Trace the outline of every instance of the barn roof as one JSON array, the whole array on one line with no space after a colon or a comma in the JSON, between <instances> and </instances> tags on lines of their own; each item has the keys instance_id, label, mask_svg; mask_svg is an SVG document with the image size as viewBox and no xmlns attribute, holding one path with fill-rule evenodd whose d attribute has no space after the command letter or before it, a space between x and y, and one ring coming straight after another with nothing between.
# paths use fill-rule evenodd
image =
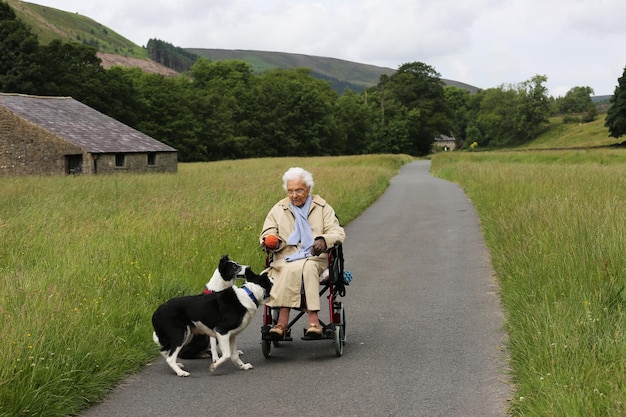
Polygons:
<instances>
[{"instance_id":1,"label":"barn roof","mask_svg":"<svg viewBox=\"0 0 626 417\"><path fill-rule=\"evenodd\" d=\"M0 106L6 108L20 117L82 148L89 153L119 153L142 152L176 152L176 149L165 144L118 121L70 97L47 97L16 94L0 94Z\"/></svg>"},{"instance_id":2,"label":"barn roof","mask_svg":"<svg viewBox=\"0 0 626 417\"><path fill-rule=\"evenodd\" d=\"M442 134L441 135L435 138L434 140L438 142L442 142L440 141L446 142L451 141L455 141L455 138Z\"/></svg>"}]
</instances>

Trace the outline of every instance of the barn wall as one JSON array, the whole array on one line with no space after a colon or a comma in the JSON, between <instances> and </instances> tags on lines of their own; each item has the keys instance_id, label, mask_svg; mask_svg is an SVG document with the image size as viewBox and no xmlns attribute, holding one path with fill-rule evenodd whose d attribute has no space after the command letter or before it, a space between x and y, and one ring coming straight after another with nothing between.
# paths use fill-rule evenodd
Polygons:
<instances>
[{"instance_id":1,"label":"barn wall","mask_svg":"<svg viewBox=\"0 0 626 417\"><path fill-rule=\"evenodd\" d=\"M62 175L66 173L66 155L83 155L84 160L86 155L81 148L56 136L49 132L21 118L4 108L0 107L0 176L23 175Z\"/></svg>"},{"instance_id":2,"label":"barn wall","mask_svg":"<svg viewBox=\"0 0 626 417\"><path fill-rule=\"evenodd\" d=\"M116 166L116 154L102 154L92 155L95 162L95 169L97 174L109 174L130 172L137 173L177 173L177 152L156 152L154 165L148 165L148 153L142 152L137 153L126 153L123 155L124 159L124 166Z\"/></svg>"}]
</instances>

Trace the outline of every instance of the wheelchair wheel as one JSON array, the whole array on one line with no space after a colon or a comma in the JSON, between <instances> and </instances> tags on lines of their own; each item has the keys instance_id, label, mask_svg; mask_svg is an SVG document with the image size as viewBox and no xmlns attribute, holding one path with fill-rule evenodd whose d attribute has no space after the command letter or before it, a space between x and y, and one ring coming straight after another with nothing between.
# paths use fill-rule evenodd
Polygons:
<instances>
[{"instance_id":1,"label":"wheelchair wheel","mask_svg":"<svg viewBox=\"0 0 626 417\"><path fill-rule=\"evenodd\" d=\"M268 340L264 340L260 343L262 343L262 352L264 357L266 358L270 358L271 356L271 347L272 341Z\"/></svg>"},{"instance_id":2,"label":"wheelchair wheel","mask_svg":"<svg viewBox=\"0 0 626 417\"><path fill-rule=\"evenodd\" d=\"M342 304L341 313L341 318L342 336L342 340L343 344L345 344L347 340L346 335L346 326L345 309Z\"/></svg>"},{"instance_id":3,"label":"wheelchair wheel","mask_svg":"<svg viewBox=\"0 0 626 417\"><path fill-rule=\"evenodd\" d=\"M335 325L334 340L335 352L338 357L342 356L346 339L345 326L345 309L342 303L338 303L335 307L337 309L336 313L338 313L340 318L340 322Z\"/></svg>"},{"instance_id":4,"label":"wheelchair wheel","mask_svg":"<svg viewBox=\"0 0 626 417\"><path fill-rule=\"evenodd\" d=\"M343 335L342 340L345 344L346 340L346 323L345 308L342 302L334 302L334 324L342 326L343 330Z\"/></svg>"},{"instance_id":5,"label":"wheelchair wheel","mask_svg":"<svg viewBox=\"0 0 626 417\"><path fill-rule=\"evenodd\" d=\"M343 336L343 328L340 324L335 326L334 338L333 342L335 347L335 352L337 357L341 357L343 354L344 345Z\"/></svg>"}]
</instances>

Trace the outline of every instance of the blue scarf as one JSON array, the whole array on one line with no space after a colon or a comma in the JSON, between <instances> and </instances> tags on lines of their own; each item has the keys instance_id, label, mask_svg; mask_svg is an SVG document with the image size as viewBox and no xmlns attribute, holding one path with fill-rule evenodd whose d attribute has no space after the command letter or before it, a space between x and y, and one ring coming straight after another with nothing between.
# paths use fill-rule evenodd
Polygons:
<instances>
[{"instance_id":1,"label":"blue scarf","mask_svg":"<svg viewBox=\"0 0 626 417\"><path fill-rule=\"evenodd\" d=\"M295 217L295 231L287 238L286 245L296 245L301 244L300 249L295 253L284 258L289 262L309 257L311 255L310 251L314 241L311 227L308 221L308 214L312 199L309 194L305 203L302 207L298 207L290 203L290 207Z\"/></svg>"}]
</instances>

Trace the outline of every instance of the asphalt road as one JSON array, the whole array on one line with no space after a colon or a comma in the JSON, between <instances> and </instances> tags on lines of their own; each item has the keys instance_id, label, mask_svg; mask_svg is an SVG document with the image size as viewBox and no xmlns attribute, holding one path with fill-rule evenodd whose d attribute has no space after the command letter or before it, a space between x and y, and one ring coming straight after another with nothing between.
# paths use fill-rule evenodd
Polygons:
<instances>
[{"instance_id":1,"label":"asphalt road","mask_svg":"<svg viewBox=\"0 0 626 417\"><path fill-rule=\"evenodd\" d=\"M337 358L332 341L304 341L297 338L272 349L272 358L263 358L260 341L261 312L239 338L239 348L244 351L243 359L255 365L253 370L241 371L229 362L212 374L207 360L185 360L185 366L192 376L185 378L177 377L161 358L140 373L128 378L103 402L86 411L82 417L149 416L396 416L493 417L505 416L511 391L506 373L505 334L502 329L503 315L498 302L497 288L475 210L459 186L433 177L429 173L429 161L416 161L402 168L384 195L365 212L346 227L347 238L344 246L346 267L355 277L345 296L347 339L343 355Z\"/></svg>"}]
</instances>

